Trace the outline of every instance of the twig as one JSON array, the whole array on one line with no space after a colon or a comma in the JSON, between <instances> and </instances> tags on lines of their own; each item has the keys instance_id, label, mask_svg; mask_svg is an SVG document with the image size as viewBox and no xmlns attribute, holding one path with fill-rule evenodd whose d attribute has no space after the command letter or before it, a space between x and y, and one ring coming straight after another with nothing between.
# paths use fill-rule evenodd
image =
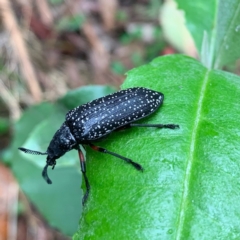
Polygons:
<instances>
[{"instance_id":1,"label":"twig","mask_svg":"<svg viewBox=\"0 0 240 240\"><path fill-rule=\"evenodd\" d=\"M16 208L18 203L18 196L19 188L17 184L9 170L4 166L0 163L0 200L1 204L0 209L0 239L4 239L13 240L17 239L17 212Z\"/></svg>"},{"instance_id":2,"label":"twig","mask_svg":"<svg viewBox=\"0 0 240 240\"><path fill-rule=\"evenodd\" d=\"M97 34L96 30L95 30L93 25L89 22L85 22L82 27L82 29L91 46L92 46L92 50L96 58L94 58L95 63L94 61L93 63L95 68L96 66L97 70L104 71L108 68L109 64L109 55L100 39Z\"/></svg>"},{"instance_id":3,"label":"twig","mask_svg":"<svg viewBox=\"0 0 240 240\"><path fill-rule=\"evenodd\" d=\"M47 2L46 0L42 0L40 1L35 1L41 20L46 26L52 26L53 24L53 18Z\"/></svg>"},{"instance_id":4,"label":"twig","mask_svg":"<svg viewBox=\"0 0 240 240\"><path fill-rule=\"evenodd\" d=\"M10 39L15 53L20 65L22 72L25 77L26 82L33 97L36 102L42 101L41 100L41 90L35 74L35 72L31 63L29 57L28 53L19 28L8 0L0 0L0 8L3 22L6 28L10 35Z\"/></svg>"},{"instance_id":5,"label":"twig","mask_svg":"<svg viewBox=\"0 0 240 240\"><path fill-rule=\"evenodd\" d=\"M115 24L115 18L118 5L118 1L116 0L98 0L99 4L100 11L103 19L104 25L106 30L112 30L114 28Z\"/></svg>"}]
</instances>

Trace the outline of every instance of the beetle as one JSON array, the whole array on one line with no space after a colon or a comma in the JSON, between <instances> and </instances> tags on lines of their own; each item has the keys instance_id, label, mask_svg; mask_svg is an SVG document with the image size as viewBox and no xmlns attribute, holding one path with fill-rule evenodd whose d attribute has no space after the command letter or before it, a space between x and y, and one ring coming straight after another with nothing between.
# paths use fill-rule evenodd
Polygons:
<instances>
[{"instance_id":1,"label":"beetle","mask_svg":"<svg viewBox=\"0 0 240 240\"><path fill-rule=\"evenodd\" d=\"M41 174L48 184L53 183L48 176L47 169L51 165L53 170L56 164L56 160L62 156L67 152L73 149L77 150L79 155L81 169L86 187L86 191L82 200L82 204L85 204L89 194L90 186L86 173L85 159L82 151L79 145L89 145L93 150L114 156L130 164L137 170L141 171L144 169L140 164L118 154L101 147L94 144L94 142L101 139L116 130L134 127L150 127L174 129L179 128L179 125L173 124L147 124L133 123L136 121L146 117L155 112L162 104L165 96L162 93L141 87L137 87L119 91L97 99L83 105L77 107L69 111L66 115L65 121L59 129L55 133L48 147L46 152L40 152L20 147L19 150L20 150L26 153L38 155L47 155L46 164Z\"/></svg>"}]
</instances>

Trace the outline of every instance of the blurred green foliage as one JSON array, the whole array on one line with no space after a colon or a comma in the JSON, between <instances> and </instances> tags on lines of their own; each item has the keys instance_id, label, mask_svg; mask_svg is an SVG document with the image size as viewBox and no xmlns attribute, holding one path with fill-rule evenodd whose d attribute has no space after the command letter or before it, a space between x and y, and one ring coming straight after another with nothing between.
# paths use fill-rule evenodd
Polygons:
<instances>
[{"instance_id":1,"label":"blurred green foliage","mask_svg":"<svg viewBox=\"0 0 240 240\"><path fill-rule=\"evenodd\" d=\"M48 185L41 176L41 173L46 161L46 156L39 156L26 154L19 151L17 147L23 147L38 151L45 152L55 132L61 125L64 121L66 112L75 107L95 99L113 92L113 88L106 86L87 86L69 92L54 104L46 103L42 103L36 106L33 106L25 111L19 121L15 123L13 140L9 148L4 155L4 161L10 166L22 189L27 196L50 224L60 230L67 235L72 235L77 227L77 223L82 211L82 204L81 175L78 155L76 151L71 151L65 154L61 159L57 160L57 166L54 171L49 171L50 178L54 181L52 185Z\"/></svg>"},{"instance_id":2,"label":"blurred green foliage","mask_svg":"<svg viewBox=\"0 0 240 240\"><path fill-rule=\"evenodd\" d=\"M75 31L80 29L82 25L85 21L85 18L83 14L75 14L73 15L67 16L60 19L60 20L57 24L56 28L60 31Z\"/></svg>"},{"instance_id":3,"label":"blurred green foliage","mask_svg":"<svg viewBox=\"0 0 240 240\"><path fill-rule=\"evenodd\" d=\"M1 118L0 116L0 135L3 134L4 134L9 131L10 125L9 119L5 118Z\"/></svg>"}]
</instances>

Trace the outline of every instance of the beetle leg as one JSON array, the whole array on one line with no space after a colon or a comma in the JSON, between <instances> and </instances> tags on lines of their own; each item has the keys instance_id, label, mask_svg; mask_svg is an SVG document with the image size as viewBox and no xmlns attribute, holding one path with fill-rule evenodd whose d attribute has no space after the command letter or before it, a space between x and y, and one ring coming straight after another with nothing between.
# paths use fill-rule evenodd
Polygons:
<instances>
[{"instance_id":1,"label":"beetle leg","mask_svg":"<svg viewBox=\"0 0 240 240\"><path fill-rule=\"evenodd\" d=\"M85 159L83 153L78 145L77 148L79 156L81 169L84 179L86 188L86 193L85 193L83 198L82 201L82 205L86 205L85 204L88 198L90 190L90 185L88 179L86 175L86 168Z\"/></svg>"},{"instance_id":2,"label":"beetle leg","mask_svg":"<svg viewBox=\"0 0 240 240\"><path fill-rule=\"evenodd\" d=\"M138 163L135 162L128 158L122 156L118 154L107 150L107 149L97 146L96 146L92 144L88 144L93 150L104 153L109 154L123 160L128 163L130 164L138 170L141 171L143 171L143 167Z\"/></svg>"},{"instance_id":3,"label":"beetle leg","mask_svg":"<svg viewBox=\"0 0 240 240\"><path fill-rule=\"evenodd\" d=\"M161 128L165 128L174 129L179 128L179 125L173 124L141 124L135 123L131 123L130 122L129 127L152 127Z\"/></svg>"}]
</instances>

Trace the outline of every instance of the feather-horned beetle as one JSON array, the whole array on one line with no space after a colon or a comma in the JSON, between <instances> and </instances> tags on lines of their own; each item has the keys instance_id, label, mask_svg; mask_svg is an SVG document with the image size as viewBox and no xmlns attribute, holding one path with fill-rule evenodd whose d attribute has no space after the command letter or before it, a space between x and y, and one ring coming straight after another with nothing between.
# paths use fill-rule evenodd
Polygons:
<instances>
[{"instance_id":1,"label":"feather-horned beetle","mask_svg":"<svg viewBox=\"0 0 240 240\"><path fill-rule=\"evenodd\" d=\"M62 156L68 151L75 149L78 151L82 173L86 184L86 192L81 203L85 203L89 195L90 187L86 174L85 159L79 145L89 145L94 150L100 152L109 154L121 159L133 165L138 170L143 170L141 165L127 158L93 144L94 141L98 140L116 130L119 129L131 127L145 127L168 128L172 129L179 128L179 125L171 124L138 124L133 122L146 117L154 112L162 105L164 97L162 93L144 88L140 87L136 87L120 91L92 101L88 103L77 107L69 111L66 115L66 120L55 134L48 147L47 151L44 153L23 148L18 148L22 151L26 153L38 155L47 155L47 161L42 173L43 178L50 184L53 182L48 178L47 169L51 165L53 170L56 164L56 160Z\"/></svg>"}]
</instances>

